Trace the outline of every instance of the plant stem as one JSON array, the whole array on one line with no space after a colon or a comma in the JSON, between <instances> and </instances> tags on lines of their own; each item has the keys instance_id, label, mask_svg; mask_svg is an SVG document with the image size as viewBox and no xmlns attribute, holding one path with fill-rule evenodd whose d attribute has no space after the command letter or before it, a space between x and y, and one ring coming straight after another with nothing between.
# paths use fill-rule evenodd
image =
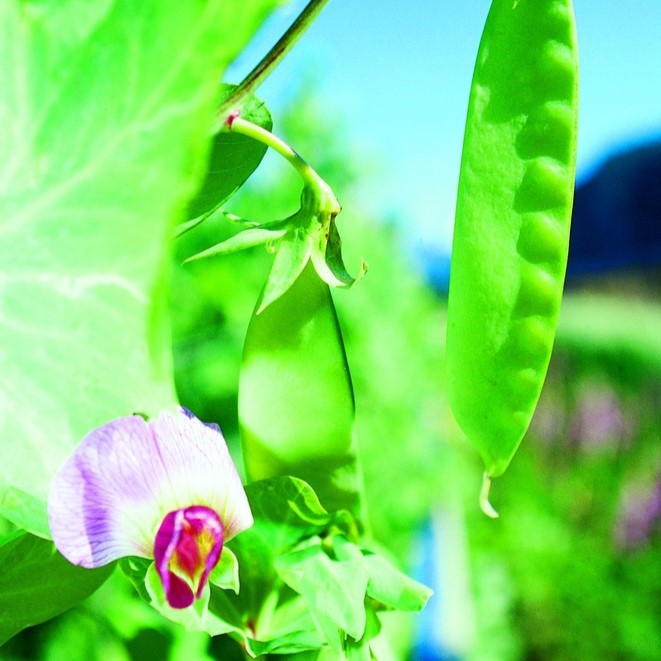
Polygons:
<instances>
[{"instance_id":1,"label":"plant stem","mask_svg":"<svg viewBox=\"0 0 661 661\"><path fill-rule=\"evenodd\" d=\"M293 149L281 139L269 131L253 123L238 116L230 115L226 122L226 126L232 131L245 135L264 144L273 149L287 160L296 170L306 184L315 189L324 188L328 188L328 186L312 167Z\"/></svg>"},{"instance_id":2,"label":"plant stem","mask_svg":"<svg viewBox=\"0 0 661 661\"><path fill-rule=\"evenodd\" d=\"M284 57L288 54L300 37L312 23L329 0L310 0L291 26L255 67L238 86L230 96L222 102L218 112L221 122L233 110L241 107L246 98L265 80Z\"/></svg>"}]
</instances>

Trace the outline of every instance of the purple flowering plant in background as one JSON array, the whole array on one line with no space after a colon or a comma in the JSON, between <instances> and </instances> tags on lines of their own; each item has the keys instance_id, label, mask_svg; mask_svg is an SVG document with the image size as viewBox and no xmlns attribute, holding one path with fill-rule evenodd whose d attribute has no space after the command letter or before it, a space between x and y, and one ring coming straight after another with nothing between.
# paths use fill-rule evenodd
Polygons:
<instances>
[{"instance_id":1,"label":"purple flowering plant in background","mask_svg":"<svg viewBox=\"0 0 661 661\"><path fill-rule=\"evenodd\" d=\"M149 422L139 415L119 418L91 431L76 448L54 478L48 501L49 522L55 546L71 563L88 568L97 568L126 557L139 557L153 559L169 605L177 609L186 608L199 598L221 556L224 543L254 524L246 494L219 427L204 424L187 410L174 413L164 412Z\"/></svg>"}]
</instances>

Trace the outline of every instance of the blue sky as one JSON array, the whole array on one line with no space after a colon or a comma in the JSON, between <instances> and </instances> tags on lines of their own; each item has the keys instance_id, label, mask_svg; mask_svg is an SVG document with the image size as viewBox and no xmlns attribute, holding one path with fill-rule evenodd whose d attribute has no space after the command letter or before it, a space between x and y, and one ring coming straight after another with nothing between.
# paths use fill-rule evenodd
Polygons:
<instances>
[{"instance_id":1,"label":"blue sky","mask_svg":"<svg viewBox=\"0 0 661 661\"><path fill-rule=\"evenodd\" d=\"M321 15L259 92L275 112L312 66L318 71L319 88L341 117L346 117L352 137L382 158L385 165L373 203L377 213L396 213L417 240L449 250L464 123L471 76L480 35L490 4L489 0L420 0L410 3L394 0L330 0ZM661 136L661 0L575 0L581 73L578 164L580 181L607 153L650 136ZM280 35L306 3L302 0L293 0L275 14L234 69L234 78L247 71ZM314 166L314 154L306 155Z\"/></svg>"}]
</instances>

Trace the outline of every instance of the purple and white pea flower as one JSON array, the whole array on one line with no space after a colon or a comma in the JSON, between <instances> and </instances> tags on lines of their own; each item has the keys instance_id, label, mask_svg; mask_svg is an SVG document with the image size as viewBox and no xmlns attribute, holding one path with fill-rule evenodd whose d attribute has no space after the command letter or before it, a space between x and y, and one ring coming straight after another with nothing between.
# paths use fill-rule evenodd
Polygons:
<instances>
[{"instance_id":1,"label":"purple and white pea flower","mask_svg":"<svg viewBox=\"0 0 661 661\"><path fill-rule=\"evenodd\" d=\"M54 478L48 501L49 522L54 544L61 554L74 564L89 568L99 567L128 556L153 558L169 604L172 608L186 608L199 598L212 570L219 561L224 543L254 523L244 489L219 428L203 423L185 409L175 413L165 412L148 422L138 415L119 418L91 431L81 442Z\"/></svg>"}]
</instances>

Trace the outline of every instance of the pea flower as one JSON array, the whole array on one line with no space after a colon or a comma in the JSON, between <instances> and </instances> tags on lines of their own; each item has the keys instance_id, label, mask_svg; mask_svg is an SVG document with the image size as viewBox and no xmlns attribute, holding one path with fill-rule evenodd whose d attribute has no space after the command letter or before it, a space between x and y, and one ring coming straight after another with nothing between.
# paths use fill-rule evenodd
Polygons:
<instances>
[{"instance_id":1,"label":"pea flower","mask_svg":"<svg viewBox=\"0 0 661 661\"><path fill-rule=\"evenodd\" d=\"M48 502L50 528L55 546L71 563L89 568L99 567L129 555L153 559L169 605L174 608L186 608L199 598L211 572L218 562L225 542L252 525L253 519L240 479L218 426L205 424L184 409L176 413L164 412L157 418L147 421L139 415L118 418L90 432L81 442L54 478Z\"/></svg>"}]
</instances>

